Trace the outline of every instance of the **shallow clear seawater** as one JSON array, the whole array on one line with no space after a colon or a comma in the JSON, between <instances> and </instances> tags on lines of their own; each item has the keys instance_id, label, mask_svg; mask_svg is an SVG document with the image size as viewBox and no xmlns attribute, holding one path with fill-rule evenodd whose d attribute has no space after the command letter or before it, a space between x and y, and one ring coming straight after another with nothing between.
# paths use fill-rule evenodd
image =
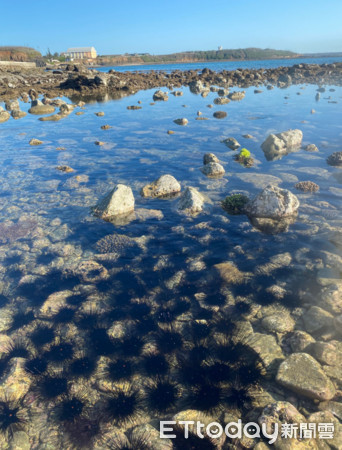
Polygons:
<instances>
[{"instance_id":1,"label":"shallow clear seawater","mask_svg":"<svg viewBox=\"0 0 342 450\"><path fill-rule=\"evenodd\" d=\"M261 300L267 286L278 285L290 293L291 303L279 305L274 297L275 309L285 308L302 329L298 307L309 308L311 298L319 295L322 285L318 280L318 271L324 267L323 251L340 254L335 242L329 242L327 232L341 228L342 171L326 164L326 159L331 153L341 150L341 111L342 88L329 86L319 101L315 100L317 86L304 85L255 93L253 87L246 89L246 97L242 101L209 108L217 94L212 92L205 98L190 93L188 88L181 89L185 95L151 105L154 89L120 99L86 104L83 115L72 114L59 122L40 122L33 114L17 121L11 119L0 126L0 293L8 299L1 311L0 332L16 340L20 335L28 340L39 323L51 327L61 341L73 342L73 357L57 360L52 358L51 342L42 347L29 344L30 359L39 354L46 354L51 372L64 370L69 383L69 391L88 398L89 422L99 409L104 428L99 434L111 436L133 425L171 416L182 409L200 409L195 394L187 400L190 388L179 374L185 363L180 354L195 367L211 364L216 350L217 316L224 310L236 322L244 319L233 306L240 300L261 308L261 312L250 320L255 332L259 332L264 306ZM273 235L262 233L253 227L246 216L230 216L223 211L220 202L229 194L238 192L253 196L270 182L297 194L301 204L298 217L286 232ZM30 425L28 435L37 448L48 441L53 448L77 447L75 440L70 444L75 431L60 424L54 414L63 397L46 399L39 389L40 377L31 376L24 383ZM178 199L145 199L140 196L140 187L166 173L174 175L183 187L194 186L206 197L205 210L194 218L177 213ZM122 224L107 223L92 215L91 207L118 182L131 186L136 200L136 209L151 209L152 216ZM164 411L147 399L152 378L142 369L145 355L152 353L165 354L170 366L166 379L177 384L179 398ZM139 388L144 401L141 408L145 416L119 422L106 416L106 393L125 387L125 383ZM311 153L301 149L278 160L267 161L260 146L269 134L296 128L303 130L303 145L315 143L320 151ZM199 345L189 330L195 320L206 320L216 344L204 340L199 343L206 348L205 363L192 355L191 350ZM243 167L233 160L234 153L220 141L231 136L251 152L256 164L250 168ZM203 154L213 152L225 166L226 174L220 179L208 179L201 172ZM70 366L76 355L88 354L98 367L88 378L71 377ZM134 366L133 375L109 381L107 366L121 358L127 358ZM242 282L224 283L213 266L227 261L245 275ZM99 251L99 240L115 232L135 240L118 244L115 254ZM184 342L174 351L162 346L160 334L163 329L180 332ZM148 316L153 318L155 328L148 329L142 316L135 317L130 308L137 303L146 303L151 309ZM106 343L92 334L93 327L105 328L116 346L106 353L102 348ZM295 182L309 180L317 183L321 189L315 194L304 194L294 188ZM180 300L187 302L190 309L169 320ZM71 320L57 320L58 312L65 307L75 314ZM97 321L81 327L82 314L90 312L97 317ZM17 311L34 313L31 321L15 320ZM215 110L225 110L229 115L220 121L212 117ZM55 169L60 165L68 165L74 169L74 173L64 174ZM172 120L183 117L189 120L188 126L178 126ZM143 340L144 347L126 341L126 337ZM43 145L29 146L30 138L42 139ZM135 105L141 100L142 110L126 110L127 106ZM223 412L212 407L209 412L216 418ZM210 120L196 120L198 110ZM99 129L105 123L113 127L108 130ZM277 263L271 268L267 265L277 257ZM94 114L99 111L105 112L104 118ZM20 108L28 111L28 104L23 103ZM254 139L241 137L248 132ZM94 144L96 140L105 142L100 146Z\"/></svg>"},{"instance_id":2,"label":"shallow clear seawater","mask_svg":"<svg viewBox=\"0 0 342 450\"><path fill-rule=\"evenodd\" d=\"M271 60L234 61L213 61L207 62L185 63L161 64L150 64L126 66L109 66L96 68L96 70L107 72L108 70L113 69L117 71L141 71L162 70L168 72L175 70L201 70L205 68L208 68L214 71L245 69L258 69L263 68L268 69L283 66L287 67L297 64L329 64L342 61L342 57L336 57L316 58L279 59Z\"/></svg>"}]
</instances>

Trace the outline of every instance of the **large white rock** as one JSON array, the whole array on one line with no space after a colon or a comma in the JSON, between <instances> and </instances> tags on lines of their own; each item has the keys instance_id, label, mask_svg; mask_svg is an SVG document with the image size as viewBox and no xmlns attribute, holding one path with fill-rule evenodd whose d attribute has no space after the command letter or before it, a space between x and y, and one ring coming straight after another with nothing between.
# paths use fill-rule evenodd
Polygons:
<instances>
[{"instance_id":1,"label":"large white rock","mask_svg":"<svg viewBox=\"0 0 342 450\"><path fill-rule=\"evenodd\" d=\"M140 194L144 197L162 197L172 195L178 193L181 189L181 184L171 175L167 174L163 175L153 182L143 187Z\"/></svg>"},{"instance_id":2,"label":"large white rock","mask_svg":"<svg viewBox=\"0 0 342 450\"><path fill-rule=\"evenodd\" d=\"M202 211L204 202L203 196L195 188L191 187L187 187L184 191L182 195L178 204L178 210L191 214L195 214Z\"/></svg>"},{"instance_id":3,"label":"large white rock","mask_svg":"<svg viewBox=\"0 0 342 450\"><path fill-rule=\"evenodd\" d=\"M295 215L300 204L298 198L289 191L272 185L268 185L253 199L247 203L245 210L250 217L267 218L278 220L287 217Z\"/></svg>"},{"instance_id":4,"label":"large white rock","mask_svg":"<svg viewBox=\"0 0 342 450\"><path fill-rule=\"evenodd\" d=\"M122 184L118 184L95 206L94 211L95 214L103 219L109 219L116 216L122 215L126 215L134 211L135 202L132 190L130 187Z\"/></svg>"},{"instance_id":5,"label":"large white rock","mask_svg":"<svg viewBox=\"0 0 342 450\"><path fill-rule=\"evenodd\" d=\"M280 155L285 154L292 150L300 147L303 139L303 135L302 130L296 129L294 130L289 130L281 133L275 134L270 134L261 146L261 147L264 152L267 159L273 159Z\"/></svg>"}]
</instances>

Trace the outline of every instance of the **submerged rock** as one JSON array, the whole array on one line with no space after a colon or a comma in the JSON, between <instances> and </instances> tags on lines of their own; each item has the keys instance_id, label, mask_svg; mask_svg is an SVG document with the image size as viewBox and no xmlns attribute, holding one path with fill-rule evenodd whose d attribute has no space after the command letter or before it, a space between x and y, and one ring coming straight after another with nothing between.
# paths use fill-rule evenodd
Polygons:
<instances>
[{"instance_id":1,"label":"submerged rock","mask_svg":"<svg viewBox=\"0 0 342 450\"><path fill-rule=\"evenodd\" d=\"M332 166L342 166L342 151L337 151L339 152L335 152L328 157L327 159L327 163Z\"/></svg>"},{"instance_id":2,"label":"submerged rock","mask_svg":"<svg viewBox=\"0 0 342 450\"><path fill-rule=\"evenodd\" d=\"M168 93L166 92L160 91L162 90L158 90L154 93L153 98L153 100L156 101L167 101L168 99Z\"/></svg>"},{"instance_id":3,"label":"submerged rock","mask_svg":"<svg viewBox=\"0 0 342 450\"><path fill-rule=\"evenodd\" d=\"M288 153L292 150L299 149L301 145L303 137L302 131L298 129L293 130L288 130L288 131L276 134L270 134L261 146L267 160L273 160L282 156L283 155Z\"/></svg>"},{"instance_id":4,"label":"submerged rock","mask_svg":"<svg viewBox=\"0 0 342 450\"><path fill-rule=\"evenodd\" d=\"M210 163L204 165L201 169L202 173L207 176L210 177L218 177L222 176L225 172L225 171L222 165L218 163L214 162L208 162Z\"/></svg>"},{"instance_id":5,"label":"submerged rock","mask_svg":"<svg viewBox=\"0 0 342 450\"><path fill-rule=\"evenodd\" d=\"M319 186L315 183L310 181L301 181L303 182L299 182L294 185L295 188L304 192L316 192L319 190Z\"/></svg>"},{"instance_id":6,"label":"submerged rock","mask_svg":"<svg viewBox=\"0 0 342 450\"><path fill-rule=\"evenodd\" d=\"M296 215L300 203L297 197L289 191L272 185L268 185L253 199L249 201L245 208L248 216L260 218L267 218L279 220L285 217Z\"/></svg>"},{"instance_id":7,"label":"submerged rock","mask_svg":"<svg viewBox=\"0 0 342 450\"><path fill-rule=\"evenodd\" d=\"M203 208L204 200L203 196L196 189L192 187L187 187L183 193L178 204L178 210L191 214L195 214L201 212Z\"/></svg>"},{"instance_id":8,"label":"submerged rock","mask_svg":"<svg viewBox=\"0 0 342 450\"><path fill-rule=\"evenodd\" d=\"M122 254L127 252L127 250L131 250L137 248L137 244L135 240L127 236L121 234L115 233L116 234L111 234L104 237L97 241L95 245L96 250L103 254L108 253L118 253Z\"/></svg>"},{"instance_id":9,"label":"submerged rock","mask_svg":"<svg viewBox=\"0 0 342 450\"><path fill-rule=\"evenodd\" d=\"M150 197L154 198L157 197L161 197L173 195L181 191L181 187L180 183L171 175L167 174L163 175L153 182L147 185L142 188L141 193L142 197Z\"/></svg>"},{"instance_id":10,"label":"submerged rock","mask_svg":"<svg viewBox=\"0 0 342 450\"><path fill-rule=\"evenodd\" d=\"M131 188L122 184L118 184L115 188L108 193L94 208L94 214L99 217L103 219L109 219L116 216L126 215L134 211L135 200L134 199L133 193Z\"/></svg>"},{"instance_id":11,"label":"submerged rock","mask_svg":"<svg viewBox=\"0 0 342 450\"><path fill-rule=\"evenodd\" d=\"M325 400L329 400L333 398L335 394L335 389L332 383L325 374L321 366L313 357L306 353L292 353L286 360L281 363L276 377L276 381L283 386L299 394L312 399Z\"/></svg>"}]
</instances>

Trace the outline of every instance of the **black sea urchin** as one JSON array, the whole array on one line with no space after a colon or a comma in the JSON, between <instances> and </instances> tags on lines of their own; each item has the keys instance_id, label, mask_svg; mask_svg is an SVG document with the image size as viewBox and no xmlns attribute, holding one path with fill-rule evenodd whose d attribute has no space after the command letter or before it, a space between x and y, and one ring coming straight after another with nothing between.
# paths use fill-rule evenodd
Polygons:
<instances>
[{"instance_id":1,"label":"black sea urchin","mask_svg":"<svg viewBox=\"0 0 342 450\"><path fill-rule=\"evenodd\" d=\"M153 411L160 413L164 413L175 406L180 393L180 388L174 383L166 379L159 379L149 384L146 388L146 397L148 408Z\"/></svg>"},{"instance_id":2,"label":"black sea urchin","mask_svg":"<svg viewBox=\"0 0 342 450\"><path fill-rule=\"evenodd\" d=\"M131 387L128 388L115 390L115 392L108 396L105 406L105 411L107 415L108 420L113 422L119 426L134 422L134 419L140 415L141 397L139 391Z\"/></svg>"}]
</instances>

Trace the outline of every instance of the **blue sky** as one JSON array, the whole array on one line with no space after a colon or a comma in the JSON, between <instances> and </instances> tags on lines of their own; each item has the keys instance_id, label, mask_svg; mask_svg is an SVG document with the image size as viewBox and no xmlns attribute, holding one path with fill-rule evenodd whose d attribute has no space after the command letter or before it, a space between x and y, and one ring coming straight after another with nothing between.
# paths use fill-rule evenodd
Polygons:
<instances>
[{"instance_id":1,"label":"blue sky","mask_svg":"<svg viewBox=\"0 0 342 450\"><path fill-rule=\"evenodd\" d=\"M62 52L73 46L94 46L100 54L111 54L145 52L160 54L188 50L203 50L216 49L220 44L224 48L235 48L254 47L284 49L299 52L317 52L342 51L342 0L250 0L158 0L104 0L98 1L90 0L0 0L0 45L24 45L33 47L45 54L48 48L53 52Z\"/></svg>"}]
</instances>

